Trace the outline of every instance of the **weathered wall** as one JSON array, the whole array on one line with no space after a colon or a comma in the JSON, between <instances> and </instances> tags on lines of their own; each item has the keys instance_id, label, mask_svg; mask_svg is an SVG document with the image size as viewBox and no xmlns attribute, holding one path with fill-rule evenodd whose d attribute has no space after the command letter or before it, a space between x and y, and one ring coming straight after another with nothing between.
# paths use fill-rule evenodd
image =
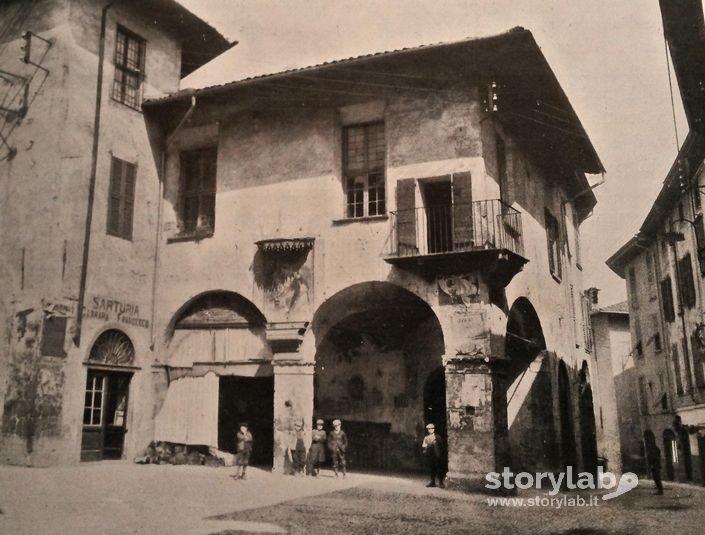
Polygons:
<instances>
[{"instance_id":1,"label":"weathered wall","mask_svg":"<svg viewBox=\"0 0 705 535\"><path fill-rule=\"evenodd\" d=\"M40 357L35 343L30 359L25 338L13 337L13 347L3 353L5 369L17 371L20 358L26 377L40 377L40 383L14 380L14 373L1 375L9 380L0 389L4 402L2 448L7 454L5 461L38 464L77 461L79 457L87 359L92 343L109 326L126 332L135 346L137 371L131 381L125 457L131 457L152 437L151 308L153 260L155 248L158 195L157 171L141 113L112 100L116 27L120 24L147 39L145 96L158 96L178 89L180 50L174 40L118 4L108 11L101 116L101 127L85 311L80 348L70 342L78 294L93 137L101 4L86 0L66 2L34 2L30 16L8 32L12 39L0 47L3 68L30 69L16 60L20 53L19 32L28 28L54 43L42 64L50 72L27 113L14 130L10 143L19 149L14 159L0 163L0 185L3 191L0 227L3 250L10 267L3 324L15 332L21 319L14 313L31 308L40 328L45 314L70 316L64 357ZM111 155L137 164L137 170L132 241L106 235L108 192ZM129 314L120 314L117 307L106 310L99 299L133 305ZM25 408L17 399L29 387L37 394L33 407ZM28 458L30 437L25 430L37 428ZM35 423L18 427L16 423L28 418ZM32 49L42 50L36 39ZM34 79L42 81L41 70Z\"/></svg>"}]
</instances>

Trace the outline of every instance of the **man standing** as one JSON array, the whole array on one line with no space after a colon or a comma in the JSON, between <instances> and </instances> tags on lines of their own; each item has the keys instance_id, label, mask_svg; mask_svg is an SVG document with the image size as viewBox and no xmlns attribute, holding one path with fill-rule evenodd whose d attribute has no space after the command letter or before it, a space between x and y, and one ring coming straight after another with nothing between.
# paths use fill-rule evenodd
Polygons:
<instances>
[{"instance_id":1,"label":"man standing","mask_svg":"<svg viewBox=\"0 0 705 535\"><path fill-rule=\"evenodd\" d=\"M312 476L317 476L320 470L319 466L325 462L325 448L327 435L323 427L325 422L321 419L318 419L316 423L316 428L312 432L312 443L309 452L309 466L308 473Z\"/></svg>"},{"instance_id":2,"label":"man standing","mask_svg":"<svg viewBox=\"0 0 705 535\"><path fill-rule=\"evenodd\" d=\"M334 474L337 478L339 465L342 469L343 478L346 476L346 453L348 442L346 434L341 427L341 420L334 418L333 423L334 428L328 438L328 446L332 456Z\"/></svg>"},{"instance_id":3,"label":"man standing","mask_svg":"<svg viewBox=\"0 0 705 535\"><path fill-rule=\"evenodd\" d=\"M425 486L430 487L436 487L436 479L438 479L438 486L444 487L442 468L442 450L443 446L441 438L435 434L435 424L429 423L426 427L428 433L424 438L422 445L422 449L427 462L430 478L430 482Z\"/></svg>"},{"instance_id":4,"label":"man standing","mask_svg":"<svg viewBox=\"0 0 705 535\"><path fill-rule=\"evenodd\" d=\"M653 433L647 431L645 434L645 445L647 458L647 462L651 472L657 490L656 495L663 495L664 493L660 472L661 468L661 452L656 443Z\"/></svg>"},{"instance_id":5,"label":"man standing","mask_svg":"<svg viewBox=\"0 0 705 535\"><path fill-rule=\"evenodd\" d=\"M239 426L239 430L236 434L236 455L235 460L237 468L234 478L243 480L246 479L246 469L249 464L249 462L253 446L253 437L248 428L248 424L243 422Z\"/></svg>"}]
</instances>

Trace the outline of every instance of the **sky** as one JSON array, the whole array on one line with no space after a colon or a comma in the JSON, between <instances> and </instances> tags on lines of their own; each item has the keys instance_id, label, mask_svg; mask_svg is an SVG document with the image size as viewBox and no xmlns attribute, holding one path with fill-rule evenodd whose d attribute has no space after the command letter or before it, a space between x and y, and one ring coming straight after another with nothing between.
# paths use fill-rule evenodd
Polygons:
<instances>
[{"instance_id":1,"label":"sky","mask_svg":"<svg viewBox=\"0 0 705 535\"><path fill-rule=\"evenodd\" d=\"M674 108L671 104L666 53L658 0L273 0L181 0L182 4L239 44L186 78L181 87L203 87L257 75L374 52L497 34L519 25L532 32L582 122L607 172L603 183L594 190L598 203L592 215L581 227L584 286L601 288L600 303L606 305L626 299L626 284L606 267L605 260L638 231L677 153L676 128L681 144L687 132L677 85L673 77ZM603 180L600 175L587 177L593 185Z\"/></svg>"}]
</instances>

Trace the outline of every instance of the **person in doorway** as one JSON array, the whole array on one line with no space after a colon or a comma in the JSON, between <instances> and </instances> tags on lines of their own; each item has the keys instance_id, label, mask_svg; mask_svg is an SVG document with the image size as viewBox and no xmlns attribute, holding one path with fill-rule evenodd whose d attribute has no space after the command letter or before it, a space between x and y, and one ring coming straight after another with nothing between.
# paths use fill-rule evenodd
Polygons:
<instances>
[{"instance_id":1,"label":"person in doorway","mask_svg":"<svg viewBox=\"0 0 705 535\"><path fill-rule=\"evenodd\" d=\"M248 465L253 447L253 437L248 428L248 423L240 423L239 430L236 434L236 456L235 461L237 469L235 475L235 479L246 479L246 469Z\"/></svg>"},{"instance_id":2,"label":"person in doorway","mask_svg":"<svg viewBox=\"0 0 705 535\"><path fill-rule=\"evenodd\" d=\"M348 445L348 442L346 434L342 429L342 424L340 419L334 419L333 422L334 429L330 433L328 437L328 447L332 456L333 468L335 476L338 477L338 468L340 467L342 471L343 477L346 477L346 453Z\"/></svg>"},{"instance_id":3,"label":"person in doorway","mask_svg":"<svg viewBox=\"0 0 705 535\"><path fill-rule=\"evenodd\" d=\"M318 419L316 423L316 428L312 432L312 443L309 449L309 459L308 474L315 477L318 476L320 469L320 465L325 462L325 448L327 437L327 435L324 429L324 422L322 419Z\"/></svg>"},{"instance_id":4,"label":"person in doorway","mask_svg":"<svg viewBox=\"0 0 705 535\"><path fill-rule=\"evenodd\" d=\"M426 460L430 477L430 482L425 486L430 487L436 487L436 478L438 481L438 486L444 487L443 460L443 446L441 438L435 434L435 428L434 424L430 423L426 425L427 433L422 442L422 450Z\"/></svg>"},{"instance_id":5,"label":"person in doorway","mask_svg":"<svg viewBox=\"0 0 705 535\"><path fill-rule=\"evenodd\" d=\"M661 454L660 450L656 444L655 439L652 433L645 433L645 443L647 460L648 466L654 481L657 490L656 495L663 495L664 493L663 486L660 473L661 469Z\"/></svg>"}]
</instances>

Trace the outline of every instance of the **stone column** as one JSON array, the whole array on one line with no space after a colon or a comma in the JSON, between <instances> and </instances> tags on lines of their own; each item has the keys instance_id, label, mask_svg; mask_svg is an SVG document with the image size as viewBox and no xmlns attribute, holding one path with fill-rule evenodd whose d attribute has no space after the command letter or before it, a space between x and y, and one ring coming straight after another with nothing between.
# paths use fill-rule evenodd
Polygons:
<instances>
[{"instance_id":1,"label":"stone column","mask_svg":"<svg viewBox=\"0 0 705 535\"><path fill-rule=\"evenodd\" d=\"M446 396L448 427L448 484L455 487L472 488L484 488L486 473L501 470L508 460L506 405L503 395L501 376L499 370L504 359L493 359L482 356L458 355L445 362Z\"/></svg>"},{"instance_id":2,"label":"stone column","mask_svg":"<svg viewBox=\"0 0 705 535\"><path fill-rule=\"evenodd\" d=\"M287 358L286 354L278 354L273 361L274 385L274 432L273 471L280 474L285 473L285 462L286 450L295 444L295 422L303 423L305 439L305 444L309 444L311 439L311 429L313 414L314 378L314 365L310 362L303 362L300 358L294 359Z\"/></svg>"}]
</instances>

